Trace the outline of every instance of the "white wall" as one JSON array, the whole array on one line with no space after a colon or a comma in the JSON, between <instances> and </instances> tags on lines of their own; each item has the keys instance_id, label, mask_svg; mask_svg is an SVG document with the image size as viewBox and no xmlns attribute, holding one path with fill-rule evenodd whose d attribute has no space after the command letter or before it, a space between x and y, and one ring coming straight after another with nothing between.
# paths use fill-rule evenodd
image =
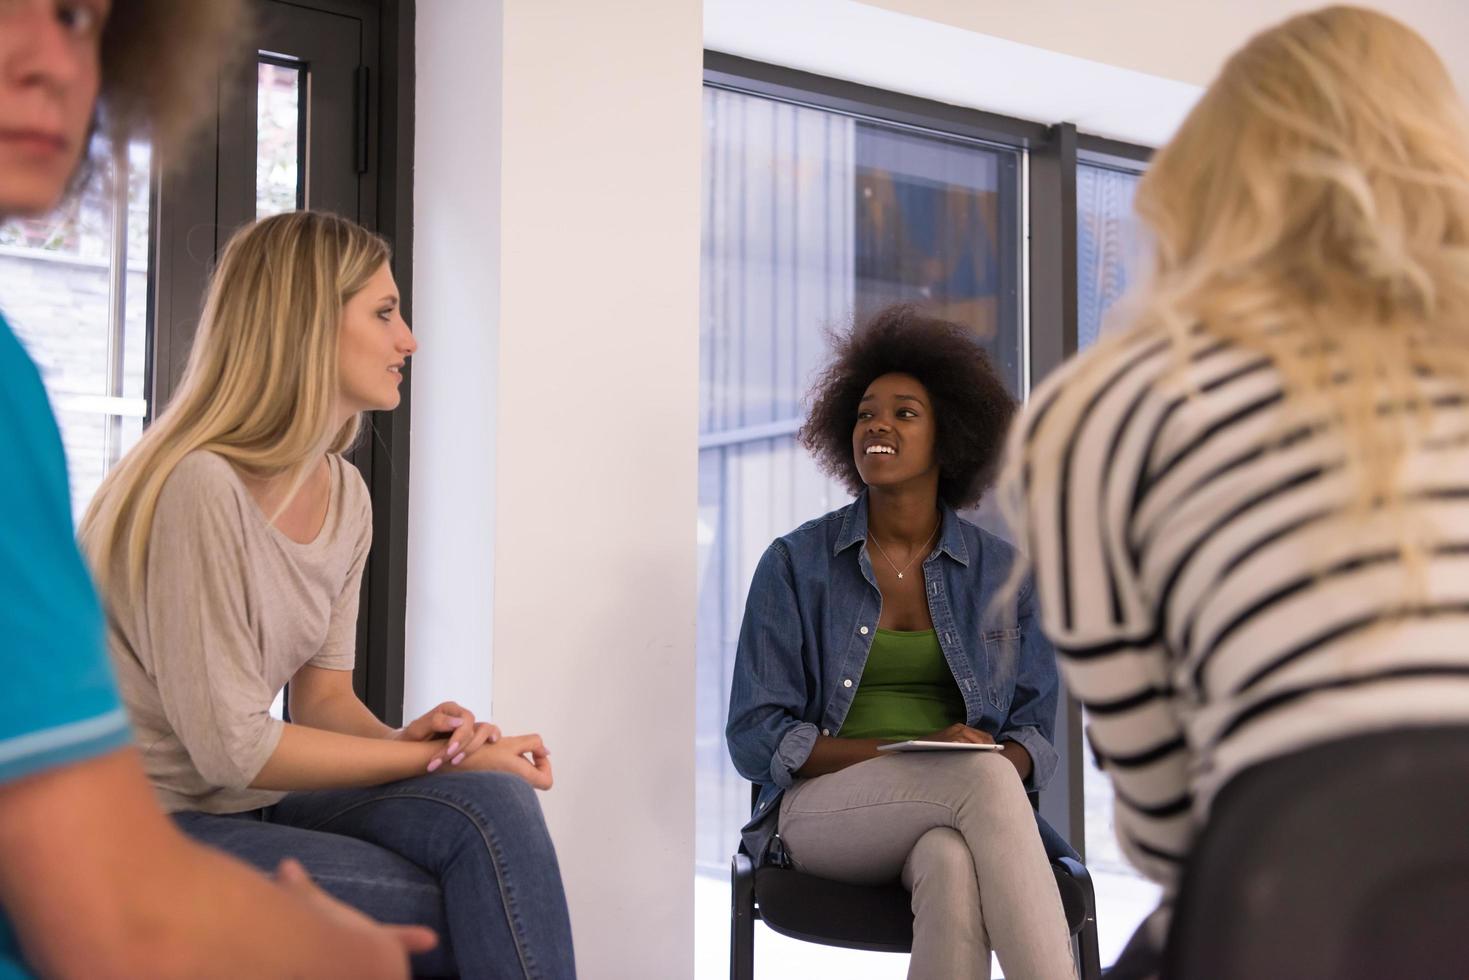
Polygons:
<instances>
[{"instance_id":1,"label":"white wall","mask_svg":"<svg viewBox=\"0 0 1469 980\"><path fill-rule=\"evenodd\" d=\"M494 617L494 583L498 342L500 259L500 3L483 0L430 0L419 5L416 29L415 162L413 324L421 348L413 360L404 715L412 719L440 701L452 698L488 715L492 692L490 654Z\"/></svg>"},{"instance_id":2,"label":"white wall","mask_svg":"<svg viewBox=\"0 0 1469 980\"><path fill-rule=\"evenodd\" d=\"M582 976L638 979L687 977L692 969L693 764L701 125L701 8L699 0L641 0L637 5L513 0L505 4L501 346L495 678L497 715L512 728L540 727L553 742L558 784L546 806L566 874Z\"/></svg>"},{"instance_id":3,"label":"white wall","mask_svg":"<svg viewBox=\"0 0 1469 980\"><path fill-rule=\"evenodd\" d=\"M431 0L418 4L418 125L415 203L417 325L424 347L414 379L410 577L409 622L408 673L416 696L433 680L463 677L479 692L492 662L494 718L509 731L538 730L552 747L557 786L542 798L566 880L582 977L681 978L693 973L693 719L702 45L700 0L641 0L636 6L580 0Z\"/></svg>"},{"instance_id":4,"label":"white wall","mask_svg":"<svg viewBox=\"0 0 1469 980\"><path fill-rule=\"evenodd\" d=\"M1226 57L1255 33L1296 13L1326 6L1326 0L1113 0L1101 4L1082 0L924 0L858 0L862 3L1053 51L1197 85L1207 85ZM1469 4L1454 0L1370 0L1361 4L1395 16L1419 31L1437 48L1456 78L1460 92L1469 92Z\"/></svg>"}]
</instances>

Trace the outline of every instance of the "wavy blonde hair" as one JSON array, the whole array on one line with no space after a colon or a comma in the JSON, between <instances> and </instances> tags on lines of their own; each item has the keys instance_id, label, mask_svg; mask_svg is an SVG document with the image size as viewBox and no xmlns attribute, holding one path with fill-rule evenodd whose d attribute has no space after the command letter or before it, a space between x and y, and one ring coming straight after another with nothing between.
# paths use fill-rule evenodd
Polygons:
<instances>
[{"instance_id":1,"label":"wavy blonde hair","mask_svg":"<svg viewBox=\"0 0 1469 980\"><path fill-rule=\"evenodd\" d=\"M1363 501L1393 498L1398 464L1423 428L1427 401L1419 396L1426 376L1469 383L1469 132L1461 102L1440 59L1422 37L1391 17L1361 8L1337 6L1298 16L1255 37L1230 60L1143 177L1134 206L1153 237L1154 263L1134 304L1139 328L1162 324L1171 330L1177 351L1221 338L1266 353L1280 371L1288 392L1341 425ZM1383 404L1412 404L1421 411L1380 413Z\"/></svg>"},{"instance_id":2,"label":"wavy blonde hair","mask_svg":"<svg viewBox=\"0 0 1469 980\"><path fill-rule=\"evenodd\" d=\"M80 536L104 595L110 598L136 597L142 586L156 505L165 483L184 456L201 449L217 453L245 473L266 478L287 473L294 488L323 453L344 451L355 441L359 425L357 417L338 427L335 410L339 385L338 346L344 306L391 257L383 239L340 216L302 210L266 218L242 229L230 239L215 270L186 370L173 400L101 485L81 521Z\"/></svg>"},{"instance_id":3,"label":"wavy blonde hair","mask_svg":"<svg viewBox=\"0 0 1469 980\"><path fill-rule=\"evenodd\" d=\"M1152 254L1135 289L1116 308L1084 371L1108 369L1146 330L1166 329L1180 373L1193 353L1221 339L1266 355L1280 373L1288 399L1308 417L1340 430L1356 492L1356 513L1381 505L1394 518L1413 581L1421 579L1424 529L1402 504L1401 465L1428 432L1430 383L1469 389L1469 121L1443 63L1422 37L1391 17L1359 7L1333 6L1292 18L1256 36L1230 58L1168 144L1159 151L1137 189L1133 204L1148 233ZM1026 528L1024 446L1012 446L999 501L1013 529ZM1085 410L1086 383L1057 390L1045 423L1068 429ZM1005 591L1013 595L1029 565L1021 561Z\"/></svg>"}]
</instances>

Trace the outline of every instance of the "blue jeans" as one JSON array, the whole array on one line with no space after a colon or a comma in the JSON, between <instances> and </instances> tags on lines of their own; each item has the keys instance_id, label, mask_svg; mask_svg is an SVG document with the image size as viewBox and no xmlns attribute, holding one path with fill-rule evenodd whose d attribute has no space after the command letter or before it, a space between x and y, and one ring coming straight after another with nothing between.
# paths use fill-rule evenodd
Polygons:
<instances>
[{"instance_id":1,"label":"blue jeans","mask_svg":"<svg viewBox=\"0 0 1469 980\"><path fill-rule=\"evenodd\" d=\"M295 857L327 892L383 922L426 925L439 933L440 947L413 960L414 975L559 980L575 976L570 924L558 863L534 790L520 778L501 772L437 774L364 789L292 792L271 808L225 816L191 812L173 814L176 823L190 836L271 873L283 858Z\"/></svg>"}]
</instances>

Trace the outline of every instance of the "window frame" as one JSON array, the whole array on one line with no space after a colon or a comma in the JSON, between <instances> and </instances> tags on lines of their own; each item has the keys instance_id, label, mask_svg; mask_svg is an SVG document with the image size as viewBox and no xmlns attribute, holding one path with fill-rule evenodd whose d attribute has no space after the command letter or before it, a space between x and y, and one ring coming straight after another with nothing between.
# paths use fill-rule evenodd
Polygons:
<instances>
[{"instance_id":1,"label":"window frame","mask_svg":"<svg viewBox=\"0 0 1469 980\"><path fill-rule=\"evenodd\" d=\"M704 86L752 95L882 123L898 125L942 136L974 140L1021 151L1021 243L1021 375L1025 396L1049 372L1076 353L1078 344L1077 167L1080 163L1140 173L1155 151L1149 147L1080 132L1069 122L1051 125L939 102L714 51L704 51ZM1085 857L1083 778L1084 746L1080 703L1068 694L1063 680L1056 729L1058 772L1041 796L1041 814Z\"/></svg>"}]
</instances>

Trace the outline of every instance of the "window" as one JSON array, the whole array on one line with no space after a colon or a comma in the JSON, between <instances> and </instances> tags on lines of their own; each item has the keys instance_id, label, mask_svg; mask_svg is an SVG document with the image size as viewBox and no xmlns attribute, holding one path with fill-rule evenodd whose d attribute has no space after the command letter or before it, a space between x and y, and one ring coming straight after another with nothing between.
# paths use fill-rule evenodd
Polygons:
<instances>
[{"instance_id":1,"label":"window","mask_svg":"<svg viewBox=\"0 0 1469 980\"><path fill-rule=\"evenodd\" d=\"M0 290L5 316L39 368L60 424L69 471L74 519L79 519L107 471L139 437L149 406L146 390L147 313L150 225L150 155L148 145L136 142L115 156L99 137L91 149L99 164L84 189L53 214L39 219L13 220L0 226Z\"/></svg>"},{"instance_id":2,"label":"window","mask_svg":"<svg viewBox=\"0 0 1469 980\"><path fill-rule=\"evenodd\" d=\"M256 197L256 219L305 207L304 168L301 163L305 117L301 110L301 95L305 74L304 68L299 64L269 56L260 58L257 68L257 105L255 191Z\"/></svg>"},{"instance_id":3,"label":"window","mask_svg":"<svg viewBox=\"0 0 1469 980\"><path fill-rule=\"evenodd\" d=\"M968 326L985 344L1014 391L1022 389L1019 231L1021 152L1014 148L950 136L723 88L705 90L706 137L702 291L697 726L697 893L700 897L698 954L700 976L728 971L728 862L750 809L750 787L733 770L723 741L730 681L746 592L756 564L771 539L850 501L845 488L821 474L796 440L804 394L829 352L823 331L894 302L913 302ZM762 974L774 968L803 976L833 971L832 949L782 947L781 956L762 960ZM853 976L902 975L904 959L882 957L852 964ZM760 942L790 943L762 930Z\"/></svg>"},{"instance_id":4,"label":"window","mask_svg":"<svg viewBox=\"0 0 1469 980\"><path fill-rule=\"evenodd\" d=\"M1106 313L1128 286L1128 273L1138 248L1138 231L1132 208L1133 193L1140 178L1136 172L1084 164L1077 166L1078 350L1093 344L1104 329ZM1097 767L1090 751L1084 751L1085 855L1096 893L1101 961L1104 966L1111 965L1141 921L1157 906L1161 889L1134 869L1123 856L1115 836L1113 817L1113 793L1110 779Z\"/></svg>"},{"instance_id":5,"label":"window","mask_svg":"<svg viewBox=\"0 0 1469 980\"><path fill-rule=\"evenodd\" d=\"M1084 350L1096 341L1104 328L1104 319L1111 306L1122 296L1128 285L1128 272L1140 248L1139 232L1132 208L1133 196L1141 175L1134 171L1081 163L1077 166L1078 350Z\"/></svg>"}]
</instances>

